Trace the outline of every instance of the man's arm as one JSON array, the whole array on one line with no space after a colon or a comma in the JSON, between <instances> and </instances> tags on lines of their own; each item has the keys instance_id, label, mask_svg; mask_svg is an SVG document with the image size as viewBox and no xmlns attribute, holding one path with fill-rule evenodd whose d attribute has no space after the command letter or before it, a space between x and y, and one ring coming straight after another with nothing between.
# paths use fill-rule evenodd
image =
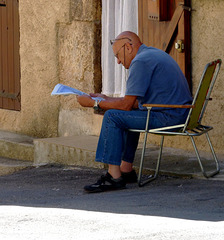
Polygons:
<instances>
[{"instance_id":1,"label":"man's arm","mask_svg":"<svg viewBox=\"0 0 224 240\"><path fill-rule=\"evenodd\" d=\"M114 109L129 111L135 108L138 108L137 96L126 96L121 98L117 98L109 97L97 94L95 97L104 97L105 100L100 102L99 105L99 107L105 110ZM86 107L93 107L95 101L88 96L82 95L84 96L78 96L77 99L81 106ZM93 94L92 95L93 97Z\"/></svg>"},{"instance_id":2,"label":"man's arm","mask_svg":"<svg viewBox=\"0 0 224 240\"><path fill-rule=\"evenodd\" d=\"M100 97L105 99L106 100L113 101L117 101L123 98L121 97L110 97L104 94L98 93L90 93L89 95L92 97Z\"/></svg>"},{"instance_id":3,"label":"man's arm","mask_svg":"<svg viewBox=\"0 0 224 240\"><path fill-rule=\"evenodd\" d=\"M126 96L122 98L113 98L103 101L102 100L99 104L100 108L105 109L103 110L115 109L129 111L136 107L137 96Z\"/></svg>"}]
</instances>

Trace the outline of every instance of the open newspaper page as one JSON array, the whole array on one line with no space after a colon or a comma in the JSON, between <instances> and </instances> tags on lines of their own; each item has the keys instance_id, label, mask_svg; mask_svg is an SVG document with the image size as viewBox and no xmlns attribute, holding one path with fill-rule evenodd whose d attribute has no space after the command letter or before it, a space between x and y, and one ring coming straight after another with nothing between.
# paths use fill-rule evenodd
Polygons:
<instances>
[{"instance_id":1,"label":"open newspaper page","mask_svg":"<svg viewBox=\"0 0 224 240\"><path fill-rule=\"evenodd\" d=\"M51 96L58 95L62 95L67 96L72 94L82 96L80 95L85 95L89 96L90 95L74 88L61 84L57 84L54 88L51 94ZM100 101L104 100L103 98L99 97L92 97L93 100L100 100Z\"/></svg>"}]
</instances>

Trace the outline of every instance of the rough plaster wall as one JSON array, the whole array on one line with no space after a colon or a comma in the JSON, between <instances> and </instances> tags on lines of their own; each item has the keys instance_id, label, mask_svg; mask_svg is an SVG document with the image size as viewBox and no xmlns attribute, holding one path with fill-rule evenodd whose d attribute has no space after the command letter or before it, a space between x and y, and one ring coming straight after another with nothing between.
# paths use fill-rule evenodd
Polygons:
<instances>
[{"instance_id":1,"label":"rough plaster wall","mask_svg":"<svg viewBox=\"0 0 224 240\"><path fill-rule=\"evenodd\" d=\"M59 82L58 73L58 66L57 29L57 22L69 22L69 0L60 1L60 0L49 1L41 0L37 1L31 0L20 0L19 3L20 29L20 55L21 77L21 112L9 111L0 109L0 123L1 129L12 131L21 132L30 135L41 137L56 136L57 134L58 118L58 110L59 100L50 96L50 94L55 84Z\"/></svg>"},{"instance_id":2,"label":"rough plaster wall","mask_svg":"<svg viewBox=\"0 0 224 240\"><path fill-rule=\"evenodd\" d=\"M193 86L194 92L198 83L199 83L200 75L201 74L205 64L215 59L220 58L224 61L224 46L223 48L224 30L223 18L224 12L224 0L214 0L210 1L202 0L192 0L192 6L196 11L192 13L192 63ZM213 99L208 105L207 111L205 115L204 122L206 124L214 126L214 130L210 134L215 147L219 152L224 153L224 131L223 127L224 111L224 80L224 63L222 66L211 96Z\"/></svg>"},{"instance_id":3,"label":"rough plaster wall","mask_svg":"<svg viewBox=\"0 0 224 240\"><path fill-rule=\"evenodd\" d=\"M93 92L99 92L101 88L101 66L100 61L101 57L100 53L101 45L101 1L85 0L73 0L71 3L71 23L61 24L59 26L59 54L60 76L60 82L66 85L68 85L88 93ZM99 134L102 116L93 115L93 109L88 109L80 107L76 100L75 96L61 97L60 98L61 105L59 116L59 136L67 136L77 134L82 134L95 135Z\"/></svg>"}]
</instances>

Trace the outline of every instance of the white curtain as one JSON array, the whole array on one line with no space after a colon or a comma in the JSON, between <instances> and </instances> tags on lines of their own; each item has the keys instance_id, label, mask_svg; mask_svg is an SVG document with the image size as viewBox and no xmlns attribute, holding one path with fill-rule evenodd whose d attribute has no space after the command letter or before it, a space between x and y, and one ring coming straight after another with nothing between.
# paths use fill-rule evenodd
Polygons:
<instances>
[{"instance_id":1,"label":"white curtain","mask_svg":"<svg viewBox=\"0 0 224 240\"><path fill-rule=\"evenodd\" d=\"M103 87L102 92L107 95L114 96L124 96L125 92L125 83L128 74L122 65L118 65L115 57L114 56L110 42L111 39L115 39L117 35L124 31L130 31L138 33L138 0L102 0L102 55L102 85Z\"/></svg>"}]
</instances>

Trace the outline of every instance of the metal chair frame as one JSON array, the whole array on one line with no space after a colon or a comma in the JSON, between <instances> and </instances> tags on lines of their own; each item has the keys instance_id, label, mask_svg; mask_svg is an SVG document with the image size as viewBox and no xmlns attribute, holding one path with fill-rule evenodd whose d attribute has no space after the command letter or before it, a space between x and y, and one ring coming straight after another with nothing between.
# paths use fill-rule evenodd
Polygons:
<instances>
[{"instance_id":1,"label":"metal chair frame","mask_svg":"<svg viewBox=\"0 0 224 240\"><path fill-rule=\"evenodd\" d=\"M201 125L201 122L207 105L210 98L211 92L214 86L222 61L218 59L206 65L193 100L192 105L172 105L150 104L144 104L148 111L147 115L146 126L144 130L134 129L129 129L129 131L144 133L144 138L139 170L138 179L138 184L140 187L154 180L158 177L160 166L162 154L164 139L165 135L174 136L178 135L181 136L186 136L190 137L191 141L197 157L201 170L203 174L206 178L212 177L219 173L220 169L220 165L214 150L213 146L209 137L208 132L214 128L210 126ZM182 108L190 108L188 116L185 123L177 125L164 127L155 129L148 129L150 114L150 112L153 107ZM147 137L149 133L161 135L161 140L159 153L154 175L149 176L147 180L142 181L142 172L143 168ZM215 171L208 173L205 170L195 142L194 137L204 135L202 134L206 134L206 138L210 147L215 164Z\"/></svg>"}]
</instances>

